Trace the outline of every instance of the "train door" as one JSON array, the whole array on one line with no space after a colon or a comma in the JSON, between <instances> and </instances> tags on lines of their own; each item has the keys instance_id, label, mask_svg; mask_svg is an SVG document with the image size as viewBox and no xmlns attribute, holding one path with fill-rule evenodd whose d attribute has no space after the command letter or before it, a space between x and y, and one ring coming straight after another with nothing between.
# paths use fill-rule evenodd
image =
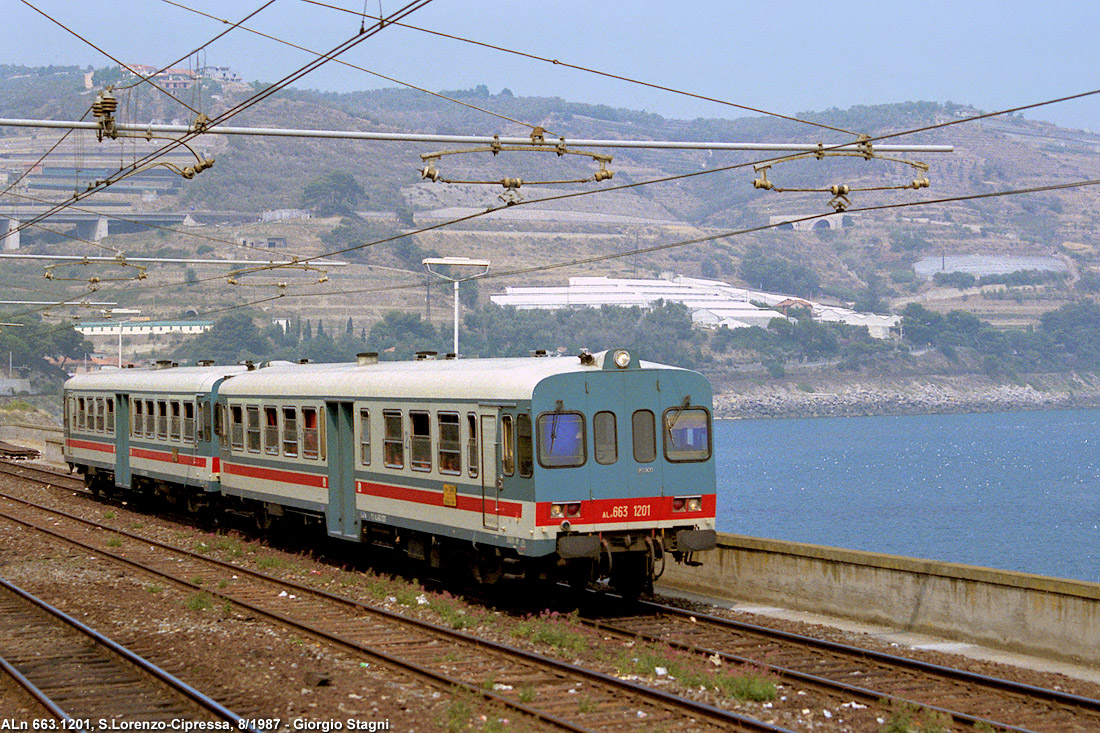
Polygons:
<instances>
[{"instance_id":1,"label":"train door","mask_svg":"<svg viewBox=\"0 0 1100 733\"><path fill-rule=\"evenodd\" d=\"M623 487L626 496L634 498L662 496L666 494L664 483L664 461L662 455L662 434L661 430L662 408L660 398L659 373L652 371L634 372L615 376L622 379L619 395L622 411L617 417L620 453L617 458L629 478L628 485ZM595 413L597 408L590 393L589 408ZM678 487L673 491L684 491L686 487Z\"/></svg>"},{"instance_id":2,"label":"train door","mask_svg":"<svg viewBox=\"0 0 1100 733\"><path fill-rule=\"evenodd\" d=\"M128 395L115 393L115 486L126 489L131 488L131 475L129 442L130 426L130 401Z\"/></svg>"},{"instance_id":3,"label":"train door","mask_svg":"<svg viewBox=\"0 0 1100 733\"><path fill-rule=\"evenodd\" d=\"M482 407L479 411L480 435L480 453L483 526L488 529L499 529L500 494L503 488L500 467L501 453L498 427L500 410Z\"/></svg>"},{"instance_id":4,"label":"train door","mask_svg":"<svg viewBox=\"0 0 1100 733\"><path fill-rule=\"evenodd\" d=\"M328 480L327 530L330 536L356 540L360 535L360 522L356 508L354 425L353 418L353 402L328 402L326 411Z\"/></svg>"}]
</instances>

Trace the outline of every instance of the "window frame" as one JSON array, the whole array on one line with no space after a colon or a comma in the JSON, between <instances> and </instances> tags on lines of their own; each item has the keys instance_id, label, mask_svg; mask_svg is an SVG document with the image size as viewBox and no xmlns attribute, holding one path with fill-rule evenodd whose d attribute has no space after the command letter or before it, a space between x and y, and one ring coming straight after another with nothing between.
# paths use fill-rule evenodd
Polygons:
<instances>
[{"instance_id":1,"label":"window frame","mask_svg":"<svg viewBox=\"0 0 1100 733\"><path fill-rule=\"evenodd\" d=\"M298 457L299 453L298 418L298 408L294 405L283 405L280 409L281 431L281 450L283 456L294 458Z\"/></svg>"},{"instance_id":2,"label":"window frame","mask_svg":"<svg viewBox=\"0 0 1100 733\"><path fill-rule=\"evenodd\" d=\"M439 469L439 473L446 475L462 475L462 461L463 445L461 433L462 423L459 413L454 411L441 411L436 414L438 437L437 457ZM453 430L453 439L444 437Z\"/></svg>"},{"instance_id":3,"label":"window frame","mask_svg":"<svg viewBox=\"0 0 1100 733\"><path fill-rule=\"evenodd\" d=\"M182 434L182 409L180 400L171 400L169 404L170 413L169 418L169 439L175 442L180 442Z\"/></svg>"},{"instance_id":4,"label":"window frame","mask_svg":"<svg viewBox=\"0 0 1100 733\"><path fill-rule=\"evenodd\" d=\"M358 424L359 464L365 466L370 466L372 461L371 431L370 416L370 408L363 407L359 409Z\"/></svg>"},{"instance_id":5,"label":"window frame","mask_svg":"<svg viewBox=\"0 0 1100 733\"><path fill-rule=\"evenodd\" d=\"M244 408L243 404L230 404L228 412L229 428L229 442L232 451L245 452L245 427Z\"/></svg>"},{"instance_id":6,"label":"window frame","mask_svg":"<svg viewBox=\"0 0 1100 733\"><path fill-rule=\"evenodd\" d=\"M107 412L106 413L106 425L105 425L107 434L114 435L116 422L115 409L115 401L114 397L107 397L105 403Z\"/></svg>"},{"instance_id":7,"label":"window frame","mask_svg":"<svg viewBox=\"0 0 1100 733\"><path fill-rule=\"evenodd\" d=\"M245 425L245 446L246 452L258 454L262 452L262 424L260 418L260 409L259 405L244 405Z\"/></svg>"},{"instance_id":8,"label":"window frame","mask_svg":"<svg viewBox=\"0 0 1100 733\"><path fill-rule=\"evenodd\" d=\"M634 411L631 416L631 428L632 450L634 460L638 463L652 463L656 460L658 452L657 448L656 415L651 409L643 408ZM644 457L639 457L639 449L637 420L638 415L648 414L649 420L647 427L650 429L649 437L652 454L648 459Z\"/></svg>"},{"instance_id":9,"label":"window frame","mask_svg":"<svg viewBox=\"0 0 1100 733\"><path fill-rule=\"evenodd\" d=\"M510 477L515 474L515 437L514 426L515 420L513 415L509 414L503 414L500 419L501 441L501 471L503 476Z\"/></svg>"},{"instance_id":10,"label":"window frame","mask_svg":"<svg viewBox=\"0 0 1100 733\"><path fill-rule=\"evenodd\" d=\"M598 465L612 465L618 462L618 448L617 415L611 410L601 410L593 414L592 419L593 441L593 458ZM608 443L601 440L601 431L599 425L601 416L608 416L610 420L610 436L611 440L609 445L611 453L610 458L602 461L601 457L607 458Z\"/></svg>"},{"instance_id":11,"label":"window frame","mask_svg":"<svg viewBox=\"0 0 1100 733\"><path fill-rule=\"evenodd\" d=\"M578 468L584 466L587 462L587 422L583 413L579 411L556 410L540 413L535 420L535 435L537 459L540 466L547 469ZM561 463L546 463L546 457L542 449L543 443L542 436L545 429L543 421L547 418L558 418L564 416L574 416L580 419L581 433L579 442L580 452L579 462Z\"/></svg>"},{"instance_id":12,"label":"window frame","mask_svg":"<svg viewBox=\"0 0 1100 733\"><path fill-rule=\"evenodd\" d=\"M265 455L279 456L281 439L280 410L277 406L264 404L262 410L262 419L261 424L263 436L263 451Z\"/></svg>"},{"instance_id":13,"label":"window frame","mask_svg":"<svg viewBox=\"0 0 1100 733\"><path fill-rule=\"evenodd\" d=\"M187 444L196 444L196 423L195 419L196 409L196 403L189 400L182 402L183 413L182 418L182 441Z\"/></svg>"},{"instance_id":14,"label":"window frame","mask_svg":"<svg viewBox=\"0 0 1100 733\"><path fill-rule=\"evenodd\" d=\"M410 435L409 466L413 471L429 472L433 469L432 448L431 413L427 410L409 410L410 427L409 431ZM426 433L418 433L418 422L420 427L426 427Z\"/></svg>"},{"instance_id":15,"label":"window frame","mask_svg":"<svg viewBox=\"0 0 1100 733\"><path fill-rule=\"evenodd\" d=\"M301 454L302 458L310 460L324 459L323 438L323 417L319 408L314 405L305 405L301 407L302 435L302 441ZM309 428L307 415L312 415L314 426ZM314 449L310 450L310 437L314 439Z\"/></svg>"},{"instance_id":16,"label":"window frame","mask_svg":"<svg viewBox=\"0 0 1100 733\"><path fill-rule=\"evenodd\" d=\"M467 467L468 475L472 478L477 478L479 471L479 434L478 427L479 421L477 413L473 412L468 412L466 416L467 428L469 433L466 444L467 450Z\"/></svg>"},{"instance_id":17,"label":"window frame","mask_svg":"<svg viewBox=\"0 0 1100 733\"><path fill-rule=\"evenodd\" d=\"M383 464L386 468L395 469L404 469L405 465L404 456L404 419L402 410L383 410ZM392 435L390 429L395 426L397 427L397 435Z\"/></svg>"},{"instance_id":18,"label":"window frame","mask_svg":"<svg viewBox=\"0 0 1100 733\"><path fill-rule=\"evenodd\" d=\"M662 438L665 460L674 463L702 463L710 460L713 455L713 430L710 412L705 407L688 405L688 406L667 408L662 414ZM686 458L674 458L669 455L668 447L671 436L671 431L667 421L668 414L675 411L680 414L689 411L697 411L703 414L707 435L706 455L700 457Z\"/></svg>"}]
</instances>

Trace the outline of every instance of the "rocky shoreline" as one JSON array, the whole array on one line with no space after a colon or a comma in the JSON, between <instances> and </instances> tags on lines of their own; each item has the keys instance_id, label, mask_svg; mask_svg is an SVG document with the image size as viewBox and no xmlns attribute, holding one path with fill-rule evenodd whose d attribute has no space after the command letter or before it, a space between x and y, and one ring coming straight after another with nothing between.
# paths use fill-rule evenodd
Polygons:
<instances>
[{"instance_id":1,"label":"rocky shoreline","mask_svg":"<svg viewBox=\"0 0 1100 733\"><path fill-rule=\"evenodd\" d=\"M717 418L791 418L953 413L1100 407L1100 377L1089 374L1030 375L1013 379L995 379L982 375L965 375L874 378L863 376L846 379L819 379L735 380L715 385L714 413Z\"/></svg>"}]
</instances>

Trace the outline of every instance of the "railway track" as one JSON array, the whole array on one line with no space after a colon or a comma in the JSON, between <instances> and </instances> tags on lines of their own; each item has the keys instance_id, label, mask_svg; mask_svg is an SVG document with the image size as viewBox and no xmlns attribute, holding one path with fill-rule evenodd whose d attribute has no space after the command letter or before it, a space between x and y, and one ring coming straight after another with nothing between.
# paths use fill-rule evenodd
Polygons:
<instances>
[{"instance_id":1,"label":"railway track","mask_svg":"<svg viewBox=\"0 0 1100 733\"><path fill-rule=\"evenodd\" d=\"M90 730L98 726L98 721L225 721L235 730L245 730L241 717L134 653L6 580L0 579L0 668L32 697L41 708L44 720L52 717L70 731Z\"/></svg>"},{"instance_id":2,"label":"railway track","mask_svg":"<svg viewBox=\"0 0 1100 733\"><path fill-rule=\"evenodd\" d=\"M643 724L667 730L710 731L780 731L784 728L622 679L364 604L352 599L241 567L119 529L102 525L59 510L6 494L0 494L0 517L51 536L194 592L200 592L368 660L410 673L452 691L456 688L493 702L517 715L560 729L580 731L618 730ZM40 478L58 486L63 476Z\"/></svg>"},{"instance_id":3,"label":"railway track","mask_svg":"<svg viewBox=\"0 0 1100 733\"><path fill-rule=\"evenodd\" d=\"M661 644L726 663L754 665L785 681L870 706L885 705L884 710L915 706L935 712L966 728L984 725L996 730L1062 733L1100 731L1100 700L1027 685L867 649L855 647L653 603L641 603L630 616L597 618L588 622L605 632Z\"/></svg>"}]
</instances>

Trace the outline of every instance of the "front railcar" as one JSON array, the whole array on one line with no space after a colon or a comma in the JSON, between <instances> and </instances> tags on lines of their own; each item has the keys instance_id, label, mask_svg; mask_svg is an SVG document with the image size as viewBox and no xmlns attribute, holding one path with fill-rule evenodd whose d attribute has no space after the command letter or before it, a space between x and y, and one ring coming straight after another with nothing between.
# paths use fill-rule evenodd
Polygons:
<instances>
[{"instance_id":1,"label":"front railcar","mask_svg":"<svg viewBox=\"0 0 1100 733\"><path fill-rule=\"evenodd\" d=\"M537 539L554 540L561 570L576 584L605 580L628 596L649 587L668 559L692 562L692 554L715 547L716 486L711 423L712 391L705 377L692 371L635 361L628 352L621 350L594 355L584 371L547 377L534 388L531 405L535 465L535 522Z\"/></svg>"}]
</instances>

